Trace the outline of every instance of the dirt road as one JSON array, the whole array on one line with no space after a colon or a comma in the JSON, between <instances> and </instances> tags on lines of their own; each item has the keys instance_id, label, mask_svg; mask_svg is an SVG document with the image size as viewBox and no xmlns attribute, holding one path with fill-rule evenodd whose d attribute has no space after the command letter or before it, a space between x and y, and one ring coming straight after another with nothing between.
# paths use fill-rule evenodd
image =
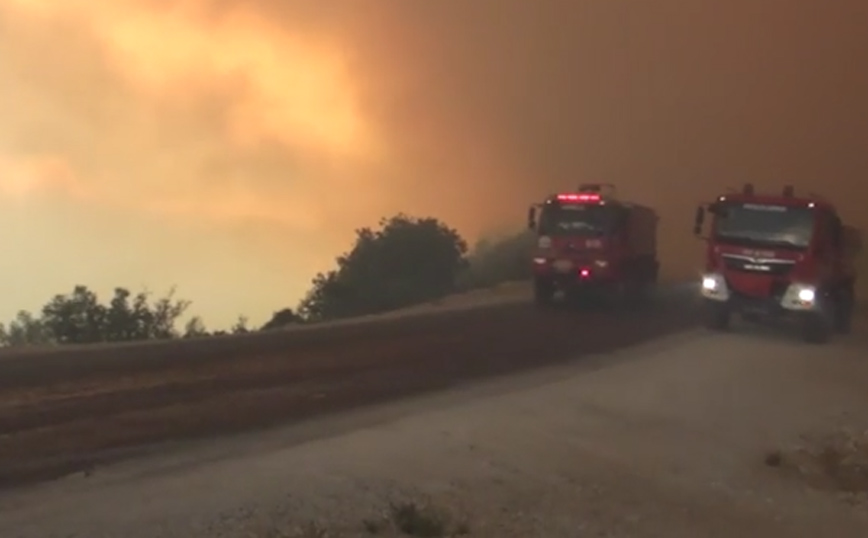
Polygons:
<instances>
[{"instance_id":1,"label":"dirt road","mask_svg":"<svg viewBox=\"0 0 868 538\"><path fill-rule=\"evenodd\" d=\"M113 346L38 354L5 355L0 362L0 488L60 476L128 455L129 449L174 440L217 435L272 426L421 392L445 388L477 378L529 368L583 354L604 352L681 330L694 322L692 291L684 286L667 289L657 303L629 313L564 310L541 312L524 302L375 323L349 325L328 329L134 346Z\"/></svg>"},{"instance_id":2,"label":"dirt road","mask_svg":"<svg viewBox=\"0 0 868 538\"><path fill-rule=\"evenodd\" d=\"M840 427L868 428L868 342L864 333L840 339L830 346L810 346L772 331L745 331L721 336L691 329L633 347L476 385L266 432L193 445L96 469L94 473L0 495L0 536L15 538L93 537L144 538L224 538L393 536L387 527L399 521L445 525L477 537L760 538L868 537L868 511L858 497L842 496L834 481L808 475L812 467L769 466L769 455L781 450L789 461L790 449ZM555 361L545 353L609 349L616 327L653 332L645 318L605 323L588 314L587 325L570 322L510 354L508 346L496 349L516 365ZM478 358L445 346L429 357L443 369L415 362L415 374L443 386L463 372L479 371L501 363L496 355ZM654 317L657 331L681 319L674 310ZM493 326L481 334L506 338L515 347L523 341ZM559 346L542 344L560 335ZM402 379L412 379L409 366Z\"/></svg>"}]
</instances>

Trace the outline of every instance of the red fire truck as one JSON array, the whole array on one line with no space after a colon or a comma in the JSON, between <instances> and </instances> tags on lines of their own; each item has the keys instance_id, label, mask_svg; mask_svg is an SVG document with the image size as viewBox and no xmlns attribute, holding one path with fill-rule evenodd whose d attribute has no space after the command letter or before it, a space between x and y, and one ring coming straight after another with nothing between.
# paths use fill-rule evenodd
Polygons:
<instances>
[{"instance_id":1,"label":"red fire truck","mask_svg":"<svg viewBox=\"0 0 868 538\"><path fill-rule=\"evenodd\" d=\"M858 230L843 223L833 204L817 196L796 196L793 188L788 186L779 194L760 194L748 183L741 192L719 196L714 202L697 208L693 233L702 237L706 213L711 214L701 291L706 312L705 324L712 330L723 330L729 328L731 316L735 314L748 321L763 321L771 318L790 319L799 322L806 342L825 343L835 331L849 332L855 299L856 256L861 246L861 238Z\"/></svg>"},{"instance_id":2,"label":"red fire truck","mask_svg":"<svg viewBox=\"0 0 868 538\"><path fill-rule=\"evenodd\" d=\"M537 233L537 246L533 254L534 293L536 302L541 305L550 305L559 290L568 298L596 296L620 301L624 299L639 299L656 284L659 268L657 257L657 226L659 218L654 210L641 205L623 202L617 199L614 186L605 184L583 184L574 192L555 194L529 209L528 227Z\"/></svg>"}]
</instances>

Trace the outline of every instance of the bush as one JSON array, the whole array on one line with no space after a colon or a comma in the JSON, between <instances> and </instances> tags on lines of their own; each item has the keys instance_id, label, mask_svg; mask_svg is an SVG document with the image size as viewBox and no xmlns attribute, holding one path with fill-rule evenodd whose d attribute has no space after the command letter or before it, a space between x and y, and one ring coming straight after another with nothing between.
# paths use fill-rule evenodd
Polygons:
<instances>
[{"instance_id":1,"label":"bush","mask_svg":"<svg viewBox=\"0 0 868 538\"><path fill-rule=\"evenodd\" d=\"M308 321L321 321L380 313L436 299L454 291L457 277L468 266L465 257L467 244L456 231L434 218L419 219L400 214L389 219L382 219L379 230L365 228L357 230L355 242L350 252L336 258L337 269L316 275L312 282L312 287L296 311Z\"/></svg>"},{"instance_id":2,"label":"bush","mask_svg":"<svg viewBox=\"0 0 868 538\"><path fill-rule=\"evenodd\" d=\"M482 240L478 242L469 258L469 265L467 269L461 276L459 287L464 290L491 287L507 281L526 280L531 278L531 268L530 261L536 240L534 233L526 231L502 237Z\"/></svg>"}]
</instances>

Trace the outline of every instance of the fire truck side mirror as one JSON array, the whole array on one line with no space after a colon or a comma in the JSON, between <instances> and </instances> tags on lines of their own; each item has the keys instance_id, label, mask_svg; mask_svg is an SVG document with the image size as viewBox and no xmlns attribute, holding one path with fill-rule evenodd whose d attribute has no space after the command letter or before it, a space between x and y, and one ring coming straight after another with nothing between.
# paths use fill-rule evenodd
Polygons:
<instances>
[{"instance_id":1,"label":"fire truck side mirror","mask_svg":"<svg viewBox=\"0 0 868 538\"><path fill-rule=\"evenodd\" d=\"M530 207L528 211L527 220L528 229L532 230L536 228L536 207Z\"/></svg>"},{"instance_id":2,"label":"fire truck side mirror","mask_svg":"<svg viewBox=\"0 0 868 538\"><path fill-rule=\"evenodd\" d=\"M701 206L697 208L695 216L694 227L693 229L694 235L698 236L702 234L703 227L705 218L705 209Z\"/></svg>"}]
</instances>

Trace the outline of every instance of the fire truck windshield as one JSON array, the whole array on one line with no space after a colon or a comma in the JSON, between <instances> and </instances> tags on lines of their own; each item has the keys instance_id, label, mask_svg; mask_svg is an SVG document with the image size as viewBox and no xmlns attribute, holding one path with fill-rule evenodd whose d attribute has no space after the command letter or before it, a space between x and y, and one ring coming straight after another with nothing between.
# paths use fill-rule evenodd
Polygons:
<instances>
[{"instance_id":1,"label":"fire truck windshield","mask_svg":"<svg viewBox=\"0 0 868 538\"><path fill-rule=\"evenodd\" d=\"M813 234L814 218L814 210L805 207L753 204L727 204L720 207L716 219L714 234L715 240L726 243L750 246L761 246L802 249L809 246Z\"/></svg>"},{"instance_id":2,"label":"fire truck windshield","mask_svg":"<svg viewBox=\"0 0 868 538\"><path fill-rule=\"evenodd\" d=\"M563 204L553 203L545 206L540 216L539 227L539 233L543 235L555 236L574 235L587 235L600 236L605 235L611 230L614 223L614 209L610 206L583 203L571 204Z\"/></svg>"}]
</instances>

